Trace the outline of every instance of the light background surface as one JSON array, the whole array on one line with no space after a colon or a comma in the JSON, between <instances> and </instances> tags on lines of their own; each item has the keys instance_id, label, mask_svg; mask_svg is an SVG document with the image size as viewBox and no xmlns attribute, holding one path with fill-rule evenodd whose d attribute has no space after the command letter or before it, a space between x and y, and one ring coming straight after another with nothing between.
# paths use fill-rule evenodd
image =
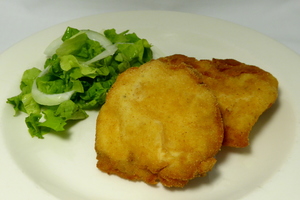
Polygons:
<instances>
[{"instance_id":1,"label":"light background surface","mask_svg":"<svg viewBox=\"0 0 300 200\"><path fill-rule=\"evenodd\" d=\"M0 53L20 41L33 34L57 24L74 19L96 14L111 12L138 10L166 10L186 12L209 16L229 21L251 28L264 34L282 43L299 54L300 50L300 2L296 0L234 0L142 0L44 0L0 0Z\"/></svg>"},{"instance_id":2,"label":"light background surface","mask_svg":"<svg viewBox=\"0 0 300 200\"><path fill-rule=\"evenodd\" d=\"M14 45L32 35L55 25L71 20L92 15L104 13L124 11L143 10L164 10L184 12L208 16L228 21L250 28L263 34L281 43L300 55L300 2L297 0L234 0L51 0L0 0L0 54L4 52ZM15 188L16 193L11 195L15 199L34 199L36 195L31 193L21 188ZM13 181L18 181L18 177L15 177L7 186L3 181L0 185L0 199L5 198L1 193L8 188L14 188ZM0 178L6 173L14 172L14 169L6 169L0 166ZM42 196L45 195L43 199L52 199L52 196L40 190ZM34 191L38 188L33 183L31 186ZM1 81L1 90L6 86ZM266 198L271 191L265 191ZM5 158L0 155L0 160ZM300 82L294 80L295 84ZM300 173L295 170L295 174ZM299 194L299 190L294 192ZM295 122L299 125L299 121Z\"/></svg>"}]
</instances>

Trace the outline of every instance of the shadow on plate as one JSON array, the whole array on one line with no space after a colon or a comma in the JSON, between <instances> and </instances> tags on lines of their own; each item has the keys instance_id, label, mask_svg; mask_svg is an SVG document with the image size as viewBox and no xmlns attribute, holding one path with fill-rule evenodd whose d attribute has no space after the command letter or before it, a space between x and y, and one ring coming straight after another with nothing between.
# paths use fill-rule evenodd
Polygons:
<instances>
[{"instance_id":1,"label":"shadow on plate","mask_svg":"<svg viewBox=\"0 0 300 200\"><path fill-rule=\"evenodd\" d=\"M71 139L72 134L75 134L71 131L71 127L75 126L76 124L80 122L81 121L67 121L69 122L65 125L65 129L64 131L60 131L56 132L55 131L51 131L48 133L47 134L55 136L60 138L64 140L68 140ZM47 137L46 135L45 137Z\"/></svg>"},{"instance_id":2,"label":"shadow on plate","mask_svg":"<svg viewBox=\"0 0 300 200\"><path fill-rule=\"evenodd\" d=\"M169 188L165 187L166 190L171 191L184 191L198 189L205 185L209 185L214 183L214 182L218 180L220 174L219 173L217 165L217 163L212 170L213 171L208 172L206 176L202 177L198 177L191 180L190 180L188 184L182 188Z\"/></svg>"},{"instance_id":3,"label":"shadow on plate","mask_svg":"<svg viewBox=\"0 0 300 200\"><path fill-rule=\"evenodd\" d=\"M90 121L94 122L96 117L97 117L99 110L95 109L93 110L85 110L87 111L89 116L85 119L79 120L70 120L66 122L68 123L64 126L65 130L63 131L51 131L47 134L50 134L54 136L58 137L65 140L70 140L73 134L80 133L80 129L76 129L73 133L72 128L76 126L76 124L80 123L87 123L84 121ZM93 124L96 128L96 124L97 123Z\"/></svg>"},{"instance_id":4,"label":"shadow on plate","mask_svg":"<svg viewBox=\"0 0 300 200\"><path fill-rule=\"evenodd\" d=\"M249 136L250 146L249 144L250 148L252 143L253 144L255 141L257 137L255 136L258 136L266 126L267 124L271 122L271 120L275 115L277 110L279 110L281 104L280 99L279 97L275 103L274 103L272 107L267 110L261 115L251 131Z\"/></svg>"}]
</instances>

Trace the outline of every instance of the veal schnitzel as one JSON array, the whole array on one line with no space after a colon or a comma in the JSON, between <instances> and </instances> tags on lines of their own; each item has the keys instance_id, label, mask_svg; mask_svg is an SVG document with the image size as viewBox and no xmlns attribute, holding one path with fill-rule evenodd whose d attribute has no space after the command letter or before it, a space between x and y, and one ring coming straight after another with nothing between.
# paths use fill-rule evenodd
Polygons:
<instances>
[{"instance_id":1,"label":"veal schnitzel","mask_svg":"<svg viewBox=\"0 0 300 200\"><path fill-rule=\"evenodd\" d=\"M120 75L107 95L106 102L100 110L97 120L95 148L98 160L97 167L104 172L117 175L126 179L137 181L143 181L149 184L155 184L159 182L168 187L184 187L192 178L203 176L212 169L216 162L215 156L221 148L224 134L222 118L216 98L211 91L203 82L197 71L184 63L172 64L159 60L154 60L139 67L130 68Z\"/></svg>"},{"instance_id":2,"label":"veal schnitzel","mask_svg":"<svg viewBox=\"0 0 300 200\"><path fill-rule=\"evenodd\" d=\"M173 55L167 57L161 58L162 61L174 64L184 63L196 69L202 76L203 81L213 92L217 99L221 111L224 124L224 138L223 145L234 147L245 147L249 145L249 134L253 126L264 111L271 107L276 100L278 95L278 81L273 75L255 66L245 64L233 59L222 59L200 60L182 55Z\"/></svg>"}]
</instances>

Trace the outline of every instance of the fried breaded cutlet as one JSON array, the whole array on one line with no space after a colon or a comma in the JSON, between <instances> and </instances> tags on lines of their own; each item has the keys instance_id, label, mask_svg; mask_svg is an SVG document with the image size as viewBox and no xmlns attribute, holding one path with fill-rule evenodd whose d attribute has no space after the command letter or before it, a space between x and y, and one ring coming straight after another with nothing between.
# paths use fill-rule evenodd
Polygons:
<instances>
[{"instance_id":1,"label":"fried breaded cutlet","mask_svg":"<svg viewBox=\"0 0 300 200\"><path fill-rule=\"evenodd\" d=\"M211 91L203 82L197 71L182 63L174 66L156 59L139 67L133 67L120 74L107 95L106 102L102 107L97 118L95 150L97 154L97 167L104 172L117 175L123 178L135 181L143 181L149 184L156 184L160 182L167 187L184 187L192 178L204 176L212 169L216 162L215 156L222 146L224 132L221 115L216 98Z\"/></svg>"},{"instance_id":2,"label":"fried breaded cutlet","mask_svg":"<svg viewBox=\"0 0 300 200\"><path fill-rule=\"evenodd\" d=\"M273 75L255 66L245 64L233 59L222 59L200 60L182 55L174 55L161 59L166 62L173 63L184 63L189 65L201 73L204 82L213 92L217 98L221 111L224 124L224 138L223 145L228 146L241 148L249 145L249 133L261 114L266 110L271 107L276 100L278 95L278 81Z\"/></svg>"}]
</instances>

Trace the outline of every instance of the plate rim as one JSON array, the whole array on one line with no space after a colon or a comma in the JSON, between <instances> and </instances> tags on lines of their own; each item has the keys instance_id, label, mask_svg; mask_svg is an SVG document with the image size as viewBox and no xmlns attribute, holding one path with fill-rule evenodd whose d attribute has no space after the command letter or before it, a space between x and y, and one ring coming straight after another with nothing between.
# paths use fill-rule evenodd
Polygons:
<instances>
[{"instance_id":1,"label":"plate rim","mask_svg":"<svg viewBox=\"0 0 300 200\"><path fill-rule=\"evenodd\" d=\"M146 11L145 10L141 11L131 11L113 12L98 14L93 15L75 19L55 25L30 36L19 42L11 47L5 51L0 55L0 64L4 56L10 52L24 41L29 39L35 37L43 32L46 32L51 29L55 29L55 27L63 26L69 23L74 23L78 20L84 20L95 17L99 16L121 14L130 14L134 13L136 14L155 13L157 14L168 13L172 15L178 14L188 16L203 17L207 19L220 21L224 23L231 24L234 26L239 26L243 28L261 35L263 37L267 38L283 48L284 49L280 51L285 51L290 57L296 59L294 60L300 61L300 57L297 53L278 42L265 35L258 32L252 29L230 22L224 20L206 16L195 14L182 12L172 11L166 11L150 10ZM52 195L50 195L41 188L37 187L36 184L26 178L27 177L15 164L9 153L4 147L6 146L1 133L0 146L0 153L6 157L7 161L6 165L3 161L0 161L1 164L6 167L12 166L14 167L7 171L11 173L15 172L21 177L22 181L27 182L27 184L32 186L32 191L21 191L25 194L31 196L36 194L31 194L33 189L38 195L44 195L40 197L52 199ZM295 106L296 120L297 124L296 125L296 131L299 132L300 125L299 124L299 115L300 111L299 106L297 102L300 98L296 94L290 93L294 99L293 106ZM299 135L295 142L293 149L289 158L287 159L297 158L297 151L300 150L299 143L300 137L299 139ZM262 191L253 191L252 195L256 196L263 193ZM6 179L0 179L0 185L1 187L8 183L2 181ZM283 166L282 170L285 171L291 168ZM297 80L291 80L296 84ZM1 112L3 108L1 104L0 110L1 108ZM296 189L296 185L291 189ZM10 187L14 186L11 182ZM292 167L292 169L296 169L296 167ZM0 94L1 100L3 98ZM1 169L0 174L3 173ZM2 121L2 115L1 117L1 123ZM300 184L300 181L296 182ZM292 191L290 188L288 191ZM296 68L292 70L297 70ZM2 81L2 76L0 80ZM15 181L17 179L12 179ZM2 195L6 193L4 192ZM298 176L300 177L299 173Z\"/></svg>"}]
</instances>

